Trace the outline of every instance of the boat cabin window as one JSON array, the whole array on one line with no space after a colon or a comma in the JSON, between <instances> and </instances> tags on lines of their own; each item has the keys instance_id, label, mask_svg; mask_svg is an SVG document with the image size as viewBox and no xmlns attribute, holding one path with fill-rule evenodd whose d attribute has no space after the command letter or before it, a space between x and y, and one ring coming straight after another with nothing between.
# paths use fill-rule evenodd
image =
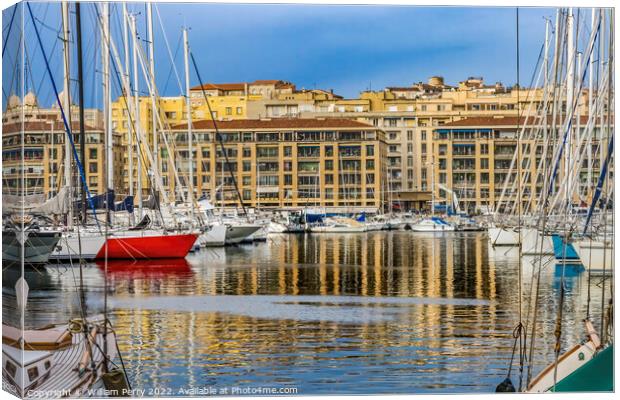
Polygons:
<instances>
[{"instance_id":1,"label":"boat cabin window","mask_svg":"<svg viewBox=\"0 0 620 400\"><path fill-rule=\"evenodd\" d=\"M16 365L11 362L7 360L5 366L5 368L7 372L10 376L12 378L14 378L16 373Z\"/></svg>"},{"instance_id":2,"label":"boat cabin window","mask_svg":"<svg viewBox=\"0 0 620 400\"><path fill-rule=\"evenodd\" d=\"M49 370L51 366L51 362L48 360L49 361L45 361L44 366L46 370Z\"/></svg>"},{"instance_id":3,"label":"boat cabin window","mask_svg":"<svg viewBox=\"0 0 620 400\"><path fill-rule=\"evenodd\" d=\"M31 382L33 381L39 376L38 369L35 365L34 367L32 367L27 370L29 379Z\"/></svg>"}]
</instances>

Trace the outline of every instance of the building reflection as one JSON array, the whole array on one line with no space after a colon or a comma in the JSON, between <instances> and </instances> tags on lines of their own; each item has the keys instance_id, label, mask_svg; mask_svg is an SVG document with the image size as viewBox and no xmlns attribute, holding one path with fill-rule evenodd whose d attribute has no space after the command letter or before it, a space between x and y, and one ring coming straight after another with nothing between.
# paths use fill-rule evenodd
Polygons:
<instances>
[{"instance_id":1,"label":"building reflection","mask_svg":"<svg viewBox=\"0 0 620 400\"><path fill-rule=\"evenodd\" d=\"M412 347L412 337L424 337L424 344L417 350L421 358L407 356L400 361L405 369L450 355L482 355L499 349L484 345L489 331L505 332L506 320L498 321L497 309L505 297L509 303L515 279L496 280L496 264L490 257L486 236L452 234L449 241L445 237L404 232L381 233L363 235L295 235L283 236L264 245L222 249L224 253L206 257L200 255L190 259L193 274L184 277L190 284L173 284L165 294L248 295L317 295L398 296L424 298L457 298L490 300L489 305L422 304L411 307L394 321L350 324L333 321L306 321L253 318L249 316L194 312L172 313L155 310L121 310L116 312L115 323L120 336L129 340L121 346L139 386L145 383L154 386L165 384L172 358L190 381L203 381L212 375L220 384L225 374L241 379L246 369L277 364L277 368L298 367L305 364L312 365L342 352L367 354L359 357L372 358L377 349ZM140 293L134 288L128 296L152 296L158 292L148 285ZM437 360L435 366L426 372L438 372L451 367ZM112 277L117 295L123 295L121 282ZM470 348L462 348L463 337L473 341ZM509 342L497 344L501 349ZM515 269L508 261L505 266Z\"/></svg>"},{"instance_id":2,"label":"building reflection","mask_svg":"<svg viewBox=\"0 0 620 400\"><path fill-rule=\"evenodd\" d=\"M110 262L106 265L101 263L83 268L90 309L100 311L104 277L111 297L152 298L155 305L161 296L228 295L340 296L395 297L454 300L441 304L427 300L413 305L360 304L371 313L374 306L385 313L395 310L394 318L385 320L365 320L355 323L332 320L311 321L282 318L275 313L272 318L253 318L251 300L244 315L200 311L176 312L159 309L116 309L111 316L134 387L178 387L192 385L258 383L297 383L306 379L329 379L320 371L343 368L363 374L386 375L385 369L397 368L399 373L423 376L466 374L473 368L484 369L488 359L493 359L496 364L507 365L512 348L512 329L518 320L518 260L508 249L490 249L486 235L477 233L437 235L407 232L379 232L362 235L281 235L264 244L205 250L181 261L137 262ZM536 356L541 365L552 355L554 322L557 313L558 291L557 278L551 270L544 270L541 283L538 341L540 349ZM73 276L67 266L58 265L47 269L45 281L34 291L47 290L47 300L28 310L40 321L60 318L61 311L49 311L49 303L73 304L67 299L75 297ZM581 339L587 277L572 277L565 305L563 348ZM523 296L526 300L532 293L531 270L523 263ZM484 304L462 303L458 299L486 300ZM600 296L592 289L592 303L600 303ZM324 300L321 307L339 307ZM9 313L10 301L3 309L3 316Z\"/></svg>"}]
</instances>

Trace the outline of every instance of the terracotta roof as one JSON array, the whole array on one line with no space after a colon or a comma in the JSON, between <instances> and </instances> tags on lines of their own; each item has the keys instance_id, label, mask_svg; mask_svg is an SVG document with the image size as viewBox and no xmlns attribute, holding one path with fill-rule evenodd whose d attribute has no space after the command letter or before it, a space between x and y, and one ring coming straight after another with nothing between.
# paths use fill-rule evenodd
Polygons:
<instances>
[{"instance_id":1,"label":"terracotta roof","mask_svg":"<svg viewBox=\"0 0 620 400\"><path fill-rule=\"evenodd\" d=\"M198 85L191 88L190 90L200 90L201 87L207 90L215 90L217 89L226 91L235 90L244 90L246 85L274 85L279 88L286 87L295 87L295 85L290 82L285 81L281 80L254 80L256 81L245 83L247 82L225 83L206 83L202 85Z\"/></svg>"},{"instance_id":2,"label":"terracotta roof","mask_svg":"<svg viewBox=\"0 0 620 400\"><path fill-rule=\"evenodd\" d=\"M387 90L394 91L420 91L420 88L416 87L386 87Z\"/></svg>"},{"instance_id":3,"label":"terracotta roof","mask_svg":"<svg viewBox=\"0 0 620 400\"><path fill-rule=\"evenodd\" d=\"M239 90L245 90L245 83L220 83L216 84L210 83L205 83L205 84L192 87L190 90L199 90L202 88L206 90L222 90L226 91Z\"/></svg>"},{"instance_id":4,"label":"terracotta roof","mask_svg":"<svg viewBox=\"0 0 620 400\"><path fill-rule=\"evenodd\" d=\"M39 121L31 121L29 122L25 122L24 127L24 131L30 131L51 132L52 126L49 122ZM12 122L2 124L2 133L14 133L22 130L22 126L21 122ZM65 132L65 127L62 121L54 121L54 126L53 128L55 132ZM97 132L102 132L101 129L94 128L88 125L85 125L85 131L90 132L94 131ZM73 121L71 129L76 133L79 129L79 121Z\"/></svg>"},{"instance_id":5,"label":"terracotta roof","mask_svg":"<svg viewBox=\"0 0 620 400\"><path fill-rule=\"evenodd\" d=\"M280 80L255 80L255 81L250 84L263 85L275 84L282 83L286 83Z\"/></svg>"},{"instance_id":6,"label":"terracotta roof","mask_svg":"<svg viewBox=\"0 0 620 400\"><path fill-rule=\"evenodd\" d=\"M526 124L526 117L520 117L520 121L517 121L517 117L513 116L506 116L504 117L473 117L467 118L457 121L446 123L438 128L447 127L472 126L514 126ZM540 118L536 117L529 117L527 120L528 125L539 124ZM580 119L581 124L586 124L588 120L588 115L582 115ZM551 121L551 117L549 117L549 121Z\"/></svg>"},{"instance_id":7,"label":"terracotta roof","mask_svg":"<svg viewBox=\"0 0 620 400\"><path fill-rule=\"evenodd\" d=\"M220 121L216 121L218 129L223 130L241 130L246 129L250 130L271 129L302 129L325 128L368 128L377 129L373 126L357 121L348 119L336 118L317 119L311 118L276 118L272 119L259 119ZM213 120L201 120L193 122L193 129L198 130L215 130ZM172 126L172 130L182 130L187 129L187 124L185 123Z\"/></svg>"}]
</instances>

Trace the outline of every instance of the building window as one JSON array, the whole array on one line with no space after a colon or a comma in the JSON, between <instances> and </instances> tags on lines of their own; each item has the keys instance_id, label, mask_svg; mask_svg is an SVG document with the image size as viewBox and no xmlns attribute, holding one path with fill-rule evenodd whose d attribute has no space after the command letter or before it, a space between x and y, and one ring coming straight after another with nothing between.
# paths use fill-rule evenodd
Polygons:
<instances>
[{"instance_id":1,"label":"building window","mask_svg":"<svg viewBox=\"0 0 620 400\"><path fill-rule=\"evenodd\" d=\"M334 178L332 174L328 174L326 175L325 176L325 184L333 184L334 182Z\"/></svg>"},{"instance_id":2,"label":"building window","mask_svg":"<svg viewBox=\"0 0 620 400\"><path fill-rule=\"evenodd\" d=\"M325 160L325 169L326 171L330 171L333 170L333 160Z\"/></svg>"},{"instance_id":3,"label":"building window","mask_svg":"<svg viewBox=\"0 0 620 400\"><path fill-rule=\"evenodd\" d=\"M97 157L97 150L95 147L94 149L90 149L89 152L89 158L92 159L96 159Z\"/></svg>"},{"instance_id":4,"label":"building window","mask_svg":"<svg viewBox=\"0 0 620 400\"><path fill-rule=\"evenodd\" d=\"M284 149L284 157L291 157L292 155L292 147L290 146L285 146Z\"/></svg>"},{"instance_id":5,"label":"building window","mask_svg":"<svg viewBox=\"0 0 620 400\"><path fill-rule=\"evenodd\" d=\"M370 159L372 160L366 160L366 169L369 170L374 170L375 165L374 160Z\"/></svg>"},{"instance_id":6,"label":"building window","mask_svg":"<svg viewBox=\"0 0 620 400\"><path fill-rule=\"evenodd\" d=\"M89 163L89 172L92 173L97 173L98 167L97 163L95 162L93 163Z\"/></svg>"},{"instance_id":7,"label":"building window","mask_svg":"<svg viewBox=\"0 0 620 400\"><path fill-rule=\"evenodd\" d=\"M439 181L441 184L445 184L447 180L447 176L446 173L440 173L439 176Z\"/></svg>"},{"instance_id":8,"label":"building window","mask_svg":"<svg viewBox=\"0 0 620 400\"><path fill-rule=\"evenodd\" d=\"M421 105L421 111L427 111L427 105Z\"/></svg>"},{"instance_id":9,"label":"building window","mask_svg":"<svg viewBox=\"0 0 620 400\"><path fill-rule=\"evenodd\" d=\"M251 176L243 176L242 178L242 182L243 186L250 186L251 184Z\"/></svg>"},{"instance_id":10,"label":"building window","mask_svg":"<svg viewBox=\"0 0 620 400\"><path fill-rule=\"evenodd\" d=\"M242 107L237 107L236 109L236 113L237 115L241 115L243 114L243 110Z\"/></svg>"},{"instance_id":11,"label":"building window","mask_svg":"<svg viewBox=\"0 0 620 400\"><path fill-rule=\"evenodd\" d=\"M292 175L288 174L286 175L284 175L284 185L292 185L293 182Z\"/></svg>"},{"instance_id":12,"label":"building window","mask_svg":"<svg viewBox=\"0 0 620 400\"><path fill-rule=\"evenodd\" d=\"M422 130L421 133L421 140L424 141L427 139L427 132L426 130Z\"/></svg>"},{"instance_id":13,"label":"building window","mask_svg":"<svg viewBox=\"0 0 620 400\"><path fill-rule=\"evenodd\" d=\"M407 140L412 141L413 139L413 132L412 130L408 130L407 133Z\"/></svg>"},{"instance_id":14,"label":"building window","mask_svg":"<svg viewBox=\"0 0 620 400\"><path fill-rule=\"evenodd\" d=\"M251 156L251 148L243 148L243 157L246 158L250 158Z\"/></svg>"},{"instance_id":15,"label":"building window","mask_svg":"<svg viewBox=\"0 0 620 400\"><path fill-rule=\"evenodd\" d=\"M333 156L333 146L325 146L325 155L326 157L330 157Z\"/></svg>"},{"instance_id":16,"label":"building window","mask_svg":"<svg viewBox=\"0 0 620 400\"><path fill-rule=\"evenodd\" d=\"M488 169L489 167L489 159L487 158L481 158L480 161L480 168L483 169Z\"/></svg>"},{"instance_id":17,"label":"building window","mask_svg":"<svg viewBox=\"0 0 620 400\"><path fill-rule=\"evenodd\" d=\"M409 154L413 153L413 145L412 143L408 143L407 145L407 149L408 153L411 153Z\"/></svg>"},{"instance_id":18,"label":"building window","mask_svg":"<svg viewBox=\"0 0 620 400\"><path fill-rule=\"evenodd\" d=\"M232 107L226 107L226 115L232 115Z\"/></svg>"},{"instance_id":19,"label":"building window","mask_svg":"<svg viewBox=\"0 0 620 400\"><path fill-rule=\"evenodd\" d=\"M426 143L423 143L421 146L421 153L424 154L426 153L427 149Z\"/></svg>"},{"instance_id":20,"label":"building window","mask_svg":"<svg viewBox=\"0 0 620 400\"><path fill-rule=\"evenodd\" d=\"M250 172L251 170L251 162L249 161L243 161L243 172Z\"/></svg>"},{"instance_id":21,"label":"building window","mask_svg":"<svg viewBox=\"0 0 620 400\"><path fill-rule=\"evenodd\" d=\"M243 192L243 199L246 200L251 200L251 190L249 189L244 189Z\"/></svg>"},{"instance_id":22,"label":"building window","mask_svg":"<svg viewBox=\"0 0 620 400\"><path fill-rule=\"evenodd\" d=\"M480 153L483 154L488 154L488 144L481 144L480 147Z\"/></svg>"}]
</instances>

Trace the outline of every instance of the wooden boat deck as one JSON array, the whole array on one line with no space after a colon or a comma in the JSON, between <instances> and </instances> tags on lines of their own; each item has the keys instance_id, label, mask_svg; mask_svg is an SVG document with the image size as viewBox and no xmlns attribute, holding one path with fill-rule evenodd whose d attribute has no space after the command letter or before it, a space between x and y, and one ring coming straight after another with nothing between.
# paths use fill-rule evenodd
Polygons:
<instances>
[{"instance_id":1,"label":"wooden boat deck","mask_svg":"<svg viewBox=\"0 0 620 400\"><path fill-rule=\"evenodd\" d=\"M104 338L102 332L97 332L96 337L96 342L99 348L93 344L91 347L96 368L95 372L90 370L90 362L86 362L86 368L80 377L78 369L87 352L87 342L83 333L73 335L71 345L60 350L54 351L52 366L49 372L49 376L37 386L28 390L22 397L27 398L92 397L96 394L87 392L101 376L104 362L103 351ZM116 354L115 335L108 330L108 342L107 351L111 359L115 358ZM3 375L3 386L15 395L19 397L18 393L10 390L12 386Z\"/></svg>"}]
</instances>

